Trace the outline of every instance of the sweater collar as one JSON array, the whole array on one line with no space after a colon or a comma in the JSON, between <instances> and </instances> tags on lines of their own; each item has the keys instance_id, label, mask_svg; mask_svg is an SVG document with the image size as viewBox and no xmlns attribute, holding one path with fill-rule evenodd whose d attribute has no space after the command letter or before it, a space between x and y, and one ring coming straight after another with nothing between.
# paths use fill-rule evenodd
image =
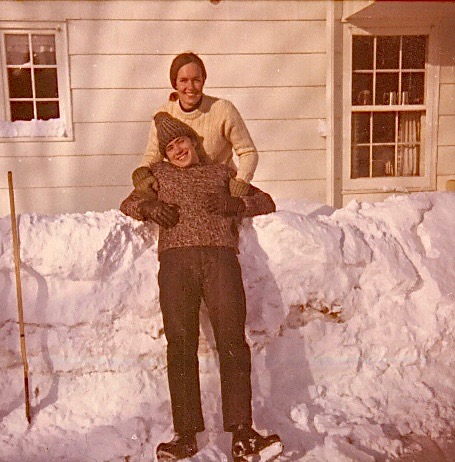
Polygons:
<instances>
[{"instance_id":1,"label":"sweater collar","mask_svg":"<svg viewBox=\"0 0 455 462\"><path fill-rule=\"evenodd\" d=\"M202 114L203 110L203 108L206 104L207 97L206 99L206 97L203 93L200 103L197 108L191 111L186 111L181 108L179 100L175 101L176 108L179 115L178 118L185 119L194 119L198 117Z\"/></svg>"}]
</instances>

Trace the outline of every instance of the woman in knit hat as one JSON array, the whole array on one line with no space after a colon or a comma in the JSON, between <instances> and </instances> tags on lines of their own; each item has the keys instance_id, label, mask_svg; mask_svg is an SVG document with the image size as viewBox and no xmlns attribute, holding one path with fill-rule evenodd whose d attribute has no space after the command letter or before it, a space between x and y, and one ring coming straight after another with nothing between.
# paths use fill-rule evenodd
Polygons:
<instances>
[{"instance_id":1,"label":"woman in knit hat","mask_svg":"<svg viewBox=\"0 0 455 462\"><path fill-rule=\"evenodd\" d=\"M239 197L248 191L248 186L253 177L258 161L258 154L244 121L235 106L229 101L203 94L203 89L207 76L203 61L195 53L187 52L175 57L170 68L170 80L175 92L171 93L169 101L155 112L163 111L184 122L195 130L208 157L215 163L226 164L237 171L236 176L231 182L230 186L231 194ZM150 130L146 150L141 162L141 166L148 166L164 159L159 149L155 124L153 120ZM234 164L232 148L238 157L238 167Z\"/></svg>"}]
</instances>

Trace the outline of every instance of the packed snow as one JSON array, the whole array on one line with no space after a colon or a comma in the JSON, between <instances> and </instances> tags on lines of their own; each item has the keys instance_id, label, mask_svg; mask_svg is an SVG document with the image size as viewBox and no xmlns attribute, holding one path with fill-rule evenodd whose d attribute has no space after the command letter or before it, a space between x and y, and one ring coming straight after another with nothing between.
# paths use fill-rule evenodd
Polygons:
<instances>
[{"instance_id":1,"label":"packed snow","mask_svg":"<svg viewBox=\"0 0 455 462\"><path fill-rule=\"evenodd\" d=\"M344 462L388 461L419 453L422 441L449 441L455 429L455 258L455 192L400 195L374 204L354 201L339 211L307 201L280 201L276 213L244 220L240 234L240 255L249 310L247 333L253 356L253 407L255 426L261 433L278 432L286 447L279 461ZM21 272L32 420L29 426L25 416L23 367L21 360L10 216L0 218L0 388L0 461L11 462L90 462L153 461L156 444L173 436L166 376L165 345L158 299L157 225L137 222L113 210L103 213L55 215L23 214L19 216ZM202 307L200 363L206 431L198 435L200 450L193 462L230 461L230 435L222 431L217 360L209 323Z\"/></svg>"},{"instance_id":2,"label":"packed snow","mask_svg":"<svg viewBox=\"0 0 455 462\"><path fill-rule=\"evenodd\" d=\"M10 138L23 137L27 138L46 137L53 137L68 138L68 128L62 119L55 119L43 120L33 119L29 121L19 120L13 122L0 120L0 137L5 138Z\"/></svg>"}]
</instances>

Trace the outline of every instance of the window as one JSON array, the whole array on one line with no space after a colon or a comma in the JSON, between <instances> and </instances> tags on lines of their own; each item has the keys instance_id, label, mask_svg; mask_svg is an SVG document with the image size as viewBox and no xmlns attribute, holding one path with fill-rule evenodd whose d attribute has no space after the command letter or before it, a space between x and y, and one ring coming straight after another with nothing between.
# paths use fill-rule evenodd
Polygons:
<instances>
[{"instance_id":1,"label":"window","mask_svg":"<svg viewBox=\"0 0 455 462\"><path fill-rule=\"evenodd\" d=\"M69 98L68 71L64 33L61 26L50 28L25 28L20 27L8 28L1 27L2 71L3 80L2 89L0 137L8 138L27 137L68 138L70 134L71 123L70 119Z\"/></svg>"},{"instance_id":2,"label":"window","mask_svg":"<svg viewBox=\"0 0 455 462\"><path fill-rule=\"evenodd\" d=\"M358 33L354 31L350 37L350 76L349 101L349 139L349 147L345 146L345 152L348 151L349 165L345 165L345 189L376 189L381 187L396 186L414 188L430 187L431 166L433 161L431 144L432 110L435 102L431 89L435 88L434 71L430 80L429 66L430 34L372 34Z\"/></svg>"}]
</instances>

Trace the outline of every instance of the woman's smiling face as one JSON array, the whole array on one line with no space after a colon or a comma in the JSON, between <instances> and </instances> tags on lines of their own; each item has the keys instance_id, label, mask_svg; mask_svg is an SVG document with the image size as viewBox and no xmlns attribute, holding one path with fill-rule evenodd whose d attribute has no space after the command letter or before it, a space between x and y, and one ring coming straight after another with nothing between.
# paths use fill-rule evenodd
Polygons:
<instances>
[{"instance_id":1,"label":"woman's smiling face","mask_svg":"<svg viewBox=\"0 0 455 462\"><path fill-rule=\"evenodd\" d=\"M202 96L204 81L202 71L196 63L188 63L178 70L176 82L176 88L181 106L185 109L190 109L198 104Z\"/></svg>"},{"instance_id":2,"label":"woman's smiling face","mask_svg":"<svg viewBox=\"0 0 455 462\"><path fill-rule=\"evenodd\" d=\"M200 160L196 150L196 145L194 141L190 138L186 136L180 136L171 141L166 147L166 155L168 158L170 163L180 168L185 168L199 163Z\"/></svg>"}]
</instances>

